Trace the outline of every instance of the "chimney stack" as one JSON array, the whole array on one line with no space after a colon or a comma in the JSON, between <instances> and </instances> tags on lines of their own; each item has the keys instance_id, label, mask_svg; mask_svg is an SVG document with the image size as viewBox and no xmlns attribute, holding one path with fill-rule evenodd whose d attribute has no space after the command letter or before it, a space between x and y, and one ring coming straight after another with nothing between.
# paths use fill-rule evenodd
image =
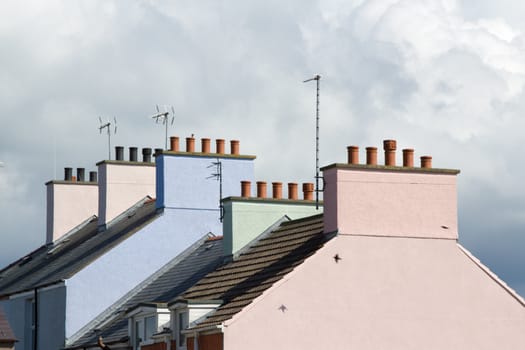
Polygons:
<instances>
[{"instance_id":1,"label":"chimney stack","mask_svg":"<svg viewBox=\"0 0 525 350\"><path fill-rule=\"evenodd\" d=\"M132 162L137 162L137 147L129 147L129 160Z\"/></svg>"},{"instance_id":2,"label":"chimney stack","mask_svg":"<svg viewBox=\"0 0 525 350\"><path fill-rule=\"evenodd\" d=\"M124 159L124 147L120 146L116 146L115 148L116 158L117 161L123 161Z\"/></svg>"},{"instance_id":3,"label":"chimney stack","mask_svg":"<svg viewBox=\"0 0 525 350\"><path fill-rule=\"evenodd\" d=\"M312 183L303 183L303 187L302 185L303 191L303 196L304 200L313 200L314 188L314 184Z\"/></svg>"},{"instance_id":4,"label":"chimney stack","mask_svg":"<svg viewBox=\"0 0 525 350\"><path fill-rule=\"evenodd\" d=\"M262 181L257 181L257 198L266 198L267 190L267 186L266 182Z\"/></svg>"},{"instance_id":5,"label":"chimney stack","mask_svg":"<svg viewBox=\"0 0 525 350\"><path fill-rule=\"evenodd\" d=\"M298 200L298 184L296 183L288 183L288 199L293 200Z\"/></svg>"},{"instance_id":6,"label":"chimney stack","mask_svg":"<svg viewBox=\"0 0 525 350\"><path fill-rule=\"evenodd\" d=\"M377 165L377 147L366 147L366 164L369 165Z\"/></svg>"},{"instance_id":7,"label":"chimney stack","mask_svg":"<svg viewBox=\"0 0 525 350\"><path fill-rule=\"evenodd\" d=\"M272 182L272 195L273 199L282 199L282 183L280 182Z\"/></svg>"},{"instance_id":8,"label":"chimney stack","mask_svg":"<svg viewBox=\"0 0 525 350\"><path fill-rule=\"evenodd\" d=\"M395 153L397 145L395 140L384 140L383 143L385 154L385 165L388 166L395 166L396 164L396 153Z\"/></svg>"},{"instance_id":9,"label":"chimney stack","mask_svg":"<svg viewBox=\"0 0 525 350\"><path fill-rule=\"evenodd\" d=\"M348 159L348 163L351 164L359 164L359 147L357 146L349 146L347 147Z\"/></svg>"}]
</instances>

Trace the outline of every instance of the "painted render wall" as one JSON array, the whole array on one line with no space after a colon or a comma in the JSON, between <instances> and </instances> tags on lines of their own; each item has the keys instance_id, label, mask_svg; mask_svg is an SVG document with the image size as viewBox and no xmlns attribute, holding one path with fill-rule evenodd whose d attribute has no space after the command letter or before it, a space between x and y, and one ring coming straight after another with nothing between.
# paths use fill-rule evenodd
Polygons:
<instances>
[{"instance_id":1,"label":"painted render wall","mask_svg":"<svg viewBox=\"0 0 525 350\"><path fill-rule=\"evenodd\" d=\"M98 180L99 186L98 201L98 211L99 225L104 225L135 204L147 195L154 198L156 186L155 177L155 163L120 161L103 161L98 163Z\"/></svg>"},{"instance_id":2,"label":"painted render wall","mask_svg":"<svg viewBox=\"0 0 525 350\"><path fill-rule=\"evenodd\" d=\"M97 183L83 182L59 181L51 181L46 184L47 198L46 243L50 243L55 241L62 236L90 217L98 214L98 188Z\"/></svg>"},{"instance_id":3,"label":"painted render wall","mask_svg":"<svg viewBox=\"0 0 525 350\"><path fill-rule=\"evenodd\" d=\"M208 168L211 158L199 156L194 157L165 155L157 156L157 166L159 166L159 190L163 191L165 200L173 205L164 209L162 215L66 281L68 292L66 310L66 336L71 344L82 332L82 328L126 293L164 265L208 232L218 235L222 235L222 225L219 219L219 196L218 181L207 178L212 170ZM240 195L240 179L253 180L254 163L252 159L230 158L223 160L223 192L232 195Z\"/></svg>"},{"instance_id":4,"label":"painted render wall","mask_svg":"<svg viewBox=\"0 0 525 350\"><path fill-rule=\"evenodd\" d=\"M337 231L347 234L409 237L443 238L458 239L456 175L459 171L434 169L406 171L402 168L373 167L342 165L338 164L322 171L326 184L324 192L325 222L325 232Z\"/></svg>"},{"instance_id":5,"label":"painted render wall","mask_svg":"<svg viewBox=\"0 0 525 350\"><path fill-rule=\"evenodd\" d=\"M64 285L59 284L54 286L42 289L38 291L38 349L59 349L64 346L65 312L65 300L66 290ZM18 340L14 345L17 350L26 348L26 339L31 336L31 330L25 318L31 315L28 308L32 299L34 299L34 291L33 291L12 296L9 300L1 301L12 328Z\"/></svg>"},{"instance_id":6,"label":"painted render wall","mask_svg":"<svg viewBox=\"0 0 525 350\"><path fill-rule=\"evenodd\" d=\"M303 348L326 349L514 349L523 348L525 344L525 307L522 299L514 295L493 276L488 274L459 248L455 240L339 235L332 240L232 319L224 323L224 345L226 350L247 349L299 349ZM333 260L336 253L343 259L337 263ZM282 305L286 306L284 313L278 308Z\"/></svg>"},{"instance_id":7,"label":"painted render wall","mask_svg":"<svg viewBox=\"0 0 525 350\"><path fill-rule=\"evenodd\" d=\"M322 213L322 205L317 211L314 201L294 200L286 200L246 198L235 197L237 198L228 198L223 201L225 210L224 227L224 247L225 255L229 255L234 254L253 240L286 214L291 220Z\"/></svg>"},{"instance_id":8,"label":"painted render wall","mask_svg":"<svg viewBox=\"0 0 525 350\"><path fill-rule=\"evenodd\" d=\"M236 156L199 153L165 152L156 158L157 166L157 200L156 204L158 208L177 209L186 209L199 208L209 210L219 210L219 181L209 176L217 172L216 167L211 164L219 160L222 164L223 192L222 198L240 194L241 180L254 181L254 156Z\"/></svg>"}]
</instances>

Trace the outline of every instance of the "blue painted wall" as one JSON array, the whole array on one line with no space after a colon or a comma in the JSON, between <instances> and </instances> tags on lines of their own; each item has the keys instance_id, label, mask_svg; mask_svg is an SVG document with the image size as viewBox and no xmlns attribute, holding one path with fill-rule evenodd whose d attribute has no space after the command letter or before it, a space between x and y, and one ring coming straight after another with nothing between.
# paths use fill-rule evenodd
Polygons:
<instances>
[{"instance_id":1,"label":"blue painted wall","mask_svg":"<svg viewBox=\"0 0 525 350\"><path fill-rule=\"evenodd\" d=\"M157 208L164 208L163 215L145 227L66 281L67 288L66 323L65 335L71 342L81 335L83 327L134 287L200 238L206 233L211 232L217 235L222 235L222 225L219 219L219 182L208 177L217 170L209 166L218 159L214 156L166 152L156 157L157 171ZM254 181L254 157L232 156L221 157L223 173L223 196L240 195L240 180Z\"/></svg>"}]
</instances>

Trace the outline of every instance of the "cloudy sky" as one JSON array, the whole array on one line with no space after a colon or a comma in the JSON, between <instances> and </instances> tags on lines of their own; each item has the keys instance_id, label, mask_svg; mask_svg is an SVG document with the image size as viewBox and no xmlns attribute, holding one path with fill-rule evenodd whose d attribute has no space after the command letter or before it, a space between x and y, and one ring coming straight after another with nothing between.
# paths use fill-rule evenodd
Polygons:
<instances>
[{"instance_id":1,"label":"cloudy sky","mask_svg":"<svg viewBox=\"0 0 525 350\"><path fill-rule=\"evenodd\" d=\"M98 117L118 119L118 132L113 139L114 146L163 147L164 130L148 118L156 104L174 106L177 115L170 135L240 139L242 153L258 155L256 166L257 179L271 181L312 181L315 169L315 83L305 84L301 81L321 73L321 165L345 161L346 145L379 146L384 138L398 139L398 148L415 147L416 156L432 154L435 167L462 169L458 185L460 241L521 295L525 295L525 202L523 136L525 128L525 23L523 17L525 3L517 0L480 1L428 0L375 0L203 1L18 1L0 1L0 132L0 194L0 267L43 243L45 234L45 181L63 177L63 167L83 167L94 171L96 162L107 158L107 137L98 133Z\"/></svg>"}]
</instances>

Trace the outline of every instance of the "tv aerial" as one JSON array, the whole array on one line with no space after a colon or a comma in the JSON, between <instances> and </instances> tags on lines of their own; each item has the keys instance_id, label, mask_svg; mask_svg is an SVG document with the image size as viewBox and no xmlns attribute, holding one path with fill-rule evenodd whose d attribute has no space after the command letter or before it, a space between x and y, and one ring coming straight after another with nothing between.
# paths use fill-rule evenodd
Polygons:
<instances>
[{"instance_id":1,"label":"tv aerial","mask_svg":"<svg viewBox=\"0 0 525 350\"><path fill-rule=\"evenodd\" d=\"M219 183L219 218L220 222L223 222L224 216L224 207L222 203L223 182L222 163L218 157L216 161L211 163L207 168L211 168L215 167L215 172L206 178L208 179L212 179L210 178L216 179Z\"/></svg>"},{"instance_id":2,"label":"tv aerial","mask_svg":"<svg viewBox=\"0 0 525 350\"><path fill-rule=\"evenodd\" d=\"M168 147L168 127L169 125L173 125L174 121L174 117L175 115L173 106L164 106L164 112L161 112L158 105L156 105L156 111L157 113L150 117L155 120L156 124L161 123L166 126L165 127L165 148L167 151Z\"/></svg>"},{"instance_id":3,"label":"tv aerial","mask_svg":"<svg viewBox=\"0 0 525 350\"><path fill-rule=\"evenodd\" d=\"M102 134L102 130L107 128L108 144L108 160L111 160L111 125L113 124L114 128L113 130L113 134L117 134L117 122L115 116L113 119L113 123L111 121L103 122L101 117L99 115L100 127L99 125L99 130L100 134Z\"/></svg>"},{"instance_id":4,"label":"tv aerial","mask_svg":"<svg viewBox=\"0 0 525 350\"><path fill-rule=\"evenodd\" d=\"M312 78L306 80L302 82L304 83L309 82L315 80L316 82L316 176L315 174L316 186L315 190L316 196L316 209L319 210L319 192L323 190L319 190L319 179L321 178L319 174L319 105L320 85L321 75L317 74Z\"/></svg>"}]
</instances>

